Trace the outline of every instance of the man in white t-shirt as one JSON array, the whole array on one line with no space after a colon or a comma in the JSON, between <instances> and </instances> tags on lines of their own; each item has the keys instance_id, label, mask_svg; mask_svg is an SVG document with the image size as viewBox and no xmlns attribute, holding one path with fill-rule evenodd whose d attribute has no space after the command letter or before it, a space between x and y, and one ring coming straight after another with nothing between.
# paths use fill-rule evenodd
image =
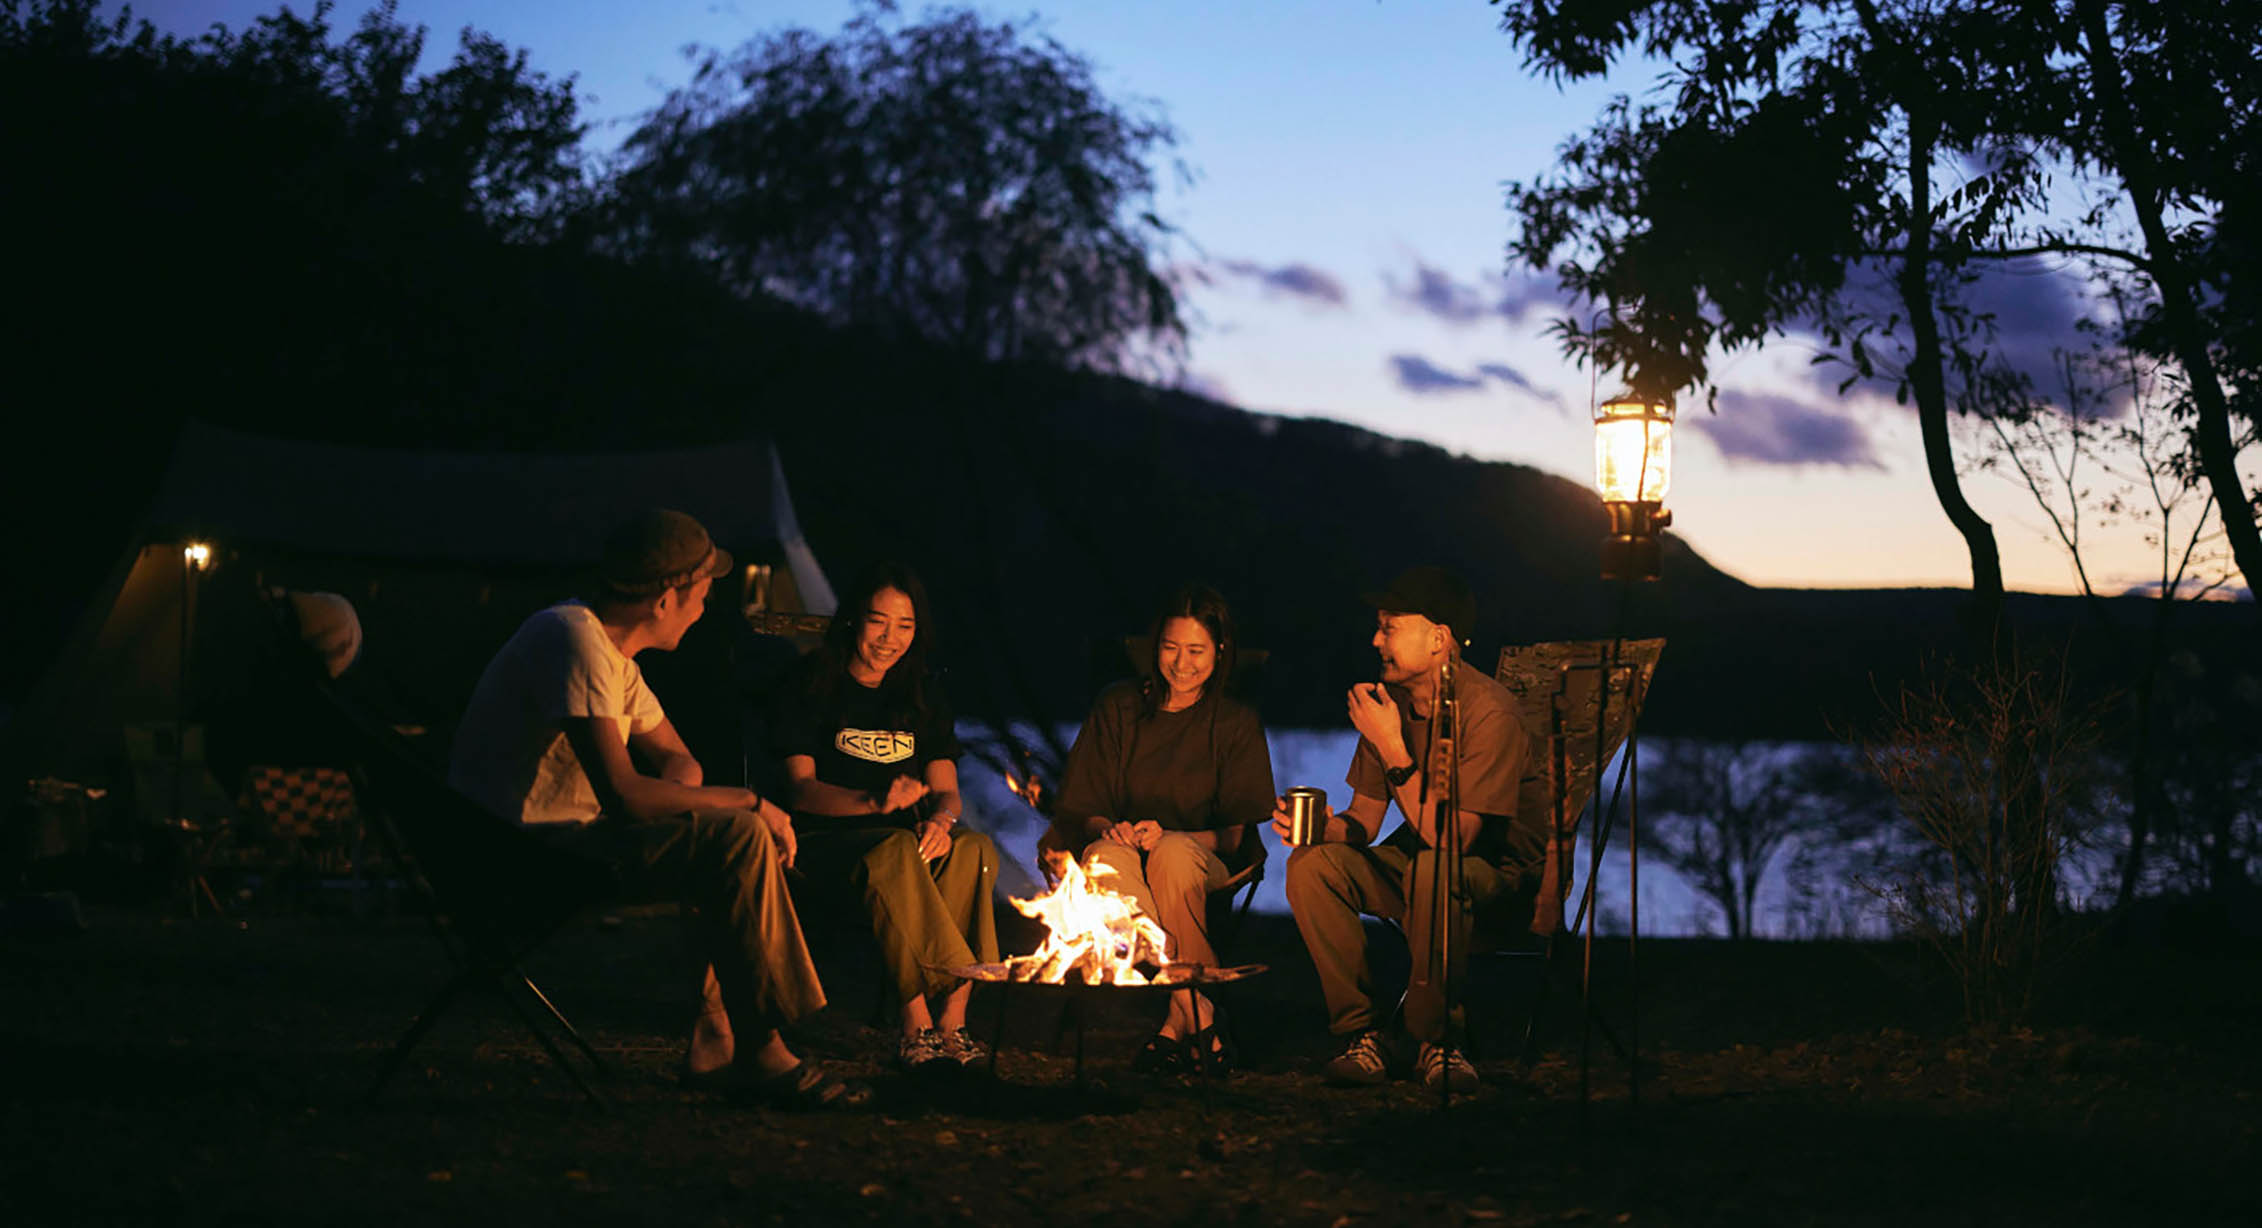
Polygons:
<instances>
[{"instance_id":1,"label":"man in white t-shirt","mask_svg":"<svg viewBox=\"0 0 2262 1228\"><path fill-rule=\"evenodd\" d=\"M869 1089L828 1076L790 1053L777 1027L820 1009L826 1002L783 876L798 847L789 815L747 788L705 785L702 770L646 685L634 659L642 650L671 651L702 614L713 579L730 571L732 562L694 518L656 508L621 527L608 542L598 587L588 602L566 602L533 614L492 659L475 690L454 744L450 783L487 809L538 832L561 848L608 864L630 896L679 899L691 908L708 964L685 1067L685 1082L788 1108L843 1108L869 1100Z\"/></svg>"}]
</instances>

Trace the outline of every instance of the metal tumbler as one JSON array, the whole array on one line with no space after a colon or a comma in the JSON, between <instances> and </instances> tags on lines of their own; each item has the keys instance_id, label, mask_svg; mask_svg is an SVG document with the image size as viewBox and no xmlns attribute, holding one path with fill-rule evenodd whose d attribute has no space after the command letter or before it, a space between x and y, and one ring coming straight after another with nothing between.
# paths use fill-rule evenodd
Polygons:
<instances>
[{"instance_id":1,"label":"metal tumbler","mask_svg":"<svg viewBox=\"0 0 2262 1228\"><path fill-rule=\"evenodd\" d=\"M1306 786L1290 788L1283 797L1289 814L1288 843L1292 846L1308 846L1320 843L1322 838L1326 799L1325 791L1319 788Z\"/></svg>"}]
</instances>

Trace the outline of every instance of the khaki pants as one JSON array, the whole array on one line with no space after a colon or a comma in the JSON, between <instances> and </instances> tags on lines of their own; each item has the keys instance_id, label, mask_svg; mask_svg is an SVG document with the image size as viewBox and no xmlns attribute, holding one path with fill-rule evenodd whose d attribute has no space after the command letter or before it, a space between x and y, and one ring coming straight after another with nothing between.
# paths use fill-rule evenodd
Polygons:
<instances>
[{"instance_id":1,"label":"khaki pants","mask_svg":"<svg viewBox=\"0 0 2262 1228\"><path fill-rule=\"evenodd\" d=\"M951 830L951 850L931 863L921 858L915 833L901 828L839 827L840 820L811 819L796 823L800 844L796 866L827 894L853 894L866 911L900 1001L947 992L959 983L948 970L999 959L992 897L999 862L995 844L988 835L959 825Z\"/></svg>"},{"instance_id":2,"label":"khaki pants","mask_svg":"<svg viewBox=\"0 0 2262 1228\"><path fill-rule=\"evenodd\" d=\"M1169 937L1173 962L1215 966L1217 959L1208 933L1207 904L1209 894L1224 887L1231 873L1216 853L1185 833L1165 832L1146 853L1107 839L1092 842L1084 849L1083 862L1087 869L1105 865L1115 872L1099 885L1131 898L1142 913L1154 918Z\"/></svg>"},{"instance_id":3,"label":"khaki pants","mask_svg":"<svg viewBox=\"0 0 2262 1228\"><path fill-rule=\"evenodd\" d=\"M717 991L734 1033L752 1038L821 1009L827 1002L804 939L771 832L752 812L729 809L637 822L606 818L586 825L538 831L558 848L610 864L619 878L622 894L631 901L678 901L687 908L697 956L711 966L708 1010Z\"/></svg>"},{"instance_id":4,"label":"khaki pants","mask_svg":"<svg viewBox=\"0 0 2262 1228\"><path fill-rule=\"evenodd\" d=\"M1440 965L1431 881L1441 859L1432 849L1413 854L1395 847L1324 844L1293 849L1287 863L1286 893L1296 922L1318 972L1334 1034L1351 1034L1378 1026L1361 913L1400 923L1406 935L1413 963L1403 1005L1406 1030L1419 1041L1444 1042L1460 1021L1446 1015L1444 982L1448 975L1458 985L1463 977L1473 914L1506 894L1509 884L1496 867L1477 857L1462 857L1463 886L1451 931L1451 968Z\"/></svg>"}]
</instances>

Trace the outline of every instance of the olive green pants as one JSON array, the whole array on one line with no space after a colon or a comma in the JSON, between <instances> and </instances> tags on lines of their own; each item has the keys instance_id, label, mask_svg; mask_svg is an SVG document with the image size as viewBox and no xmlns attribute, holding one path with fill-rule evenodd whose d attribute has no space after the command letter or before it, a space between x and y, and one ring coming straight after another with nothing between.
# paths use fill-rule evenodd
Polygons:
<instances>
[{"instance_id":1,"label":"olive green pants","mask_svg":"<svg viewBox=\"0 0 2262 1228\"><path fill-rule=\"evenodd\" d=\"M1342 1035L1378 1027L1362 913L1397 922L1404 930L1413 962L1403 1005L1406 1030L1417 1040L1442 1043L1459 1022L1447 1016L1445 985L1461 983L1475 914L1506 895L1510 883L1496 867L1480 858L1462 857L1463 885L1450 927L1449 963L1440 959L1433 878L1441 859L1433 849L1413 854L1392 846L1363 846L1337 843L1295 848L1287 861L1286 893L1295 920L1317 970L1327 1006L1331 1031Z\"/></svg>"},{"instance_id":2,"label":"olive green pants","mask_svg":"<svg viewBox=\"0 0 2262 1228\"><path fill-rule=\"evenodd\" d=\"M796 865L821 892L834 897L851 895L864 907L900 1001L946 992L959 982L949 970L998 960L993 897L999 857L991 837L961 825L951 829L951 850L930 863L920 856L916 834L903 828L841 827L838 820L806 819L796 823L800 846Z\"/></svg>"},{"instance_id":3,"label":"olive green pants","mask_svg":"<svg viewBox=\"0 0 2262 1228\"><path fill-rule=\"evenodd\" d=\"M1100 878L1099 886L1131 898L1142 913L1155 919L1169 937L1171 959L1178 963L1216 965L1217 959L1208 931L1207 904L1209 894L1224 887L1231 873L1217 854L1186 834L1166 831L1146 853L1104 838L1086 846L1083 861L1088 870L1103 865L1114 872Z\"/></svg>"},{"instance_id":4,"label":"olive green pants","mask_svg":"<svg viewBox=\"0 0 2262 1228\"><path fill-rule=\"evenodd\" d=\"M734 1032L751 1037L820 1010L827 1002L806 943L770 828L749 811L728 809L636 822L607 818L585 825L533 829L554 846L608 863L618 877L623 898L655 902L674 899L686 906L698 959L712 967L705 1009L724 1009Z\"/></svg>"}]
</instances>

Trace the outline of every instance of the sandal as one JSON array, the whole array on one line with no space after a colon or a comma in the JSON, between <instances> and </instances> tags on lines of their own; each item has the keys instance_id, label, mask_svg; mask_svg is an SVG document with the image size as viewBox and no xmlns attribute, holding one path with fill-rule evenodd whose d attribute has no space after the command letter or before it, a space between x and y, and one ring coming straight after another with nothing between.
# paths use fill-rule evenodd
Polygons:
<instances>
[{"instance_id":1,"label":"sandal","mask_svg":"<svg viewBox=\"0 0 2262 1228\"><path fill-rule=\"evenodd\" d=\"M1158 1032L1150 1038L1134 1057L1132 1066L1135 1071L1145 1074L1176 1074L1192 1069L1193 1055L1180 1040Z\"/></svg>"},{"instance_id":2,"label":"sandal","mask_svg":"<svg viewBox=\"0 0 2262 1228\"><path fill-rule=\"evenodd\" d=\"M1230 1074L1235 1060L1232 1050L1214 1022L1210 1026L1187 1036L1183 1046L1185 1069L1206 1078L1224 1078Z\"/></svg>"},{"instance_id":3,"label":"sandal","mask_svg":"<svg viewBox=\"0 0 2262 1228\"><path fill-rule=\"evenodd\" d=\"M747 1105L796 1112L830 1111L861 1107L870 1102L873 1093L868 1085L827 1074L808 1061L803 1061L776 1075L751 1081L741 1086L734 1098Z\"/></svg>"}]
</instances>

